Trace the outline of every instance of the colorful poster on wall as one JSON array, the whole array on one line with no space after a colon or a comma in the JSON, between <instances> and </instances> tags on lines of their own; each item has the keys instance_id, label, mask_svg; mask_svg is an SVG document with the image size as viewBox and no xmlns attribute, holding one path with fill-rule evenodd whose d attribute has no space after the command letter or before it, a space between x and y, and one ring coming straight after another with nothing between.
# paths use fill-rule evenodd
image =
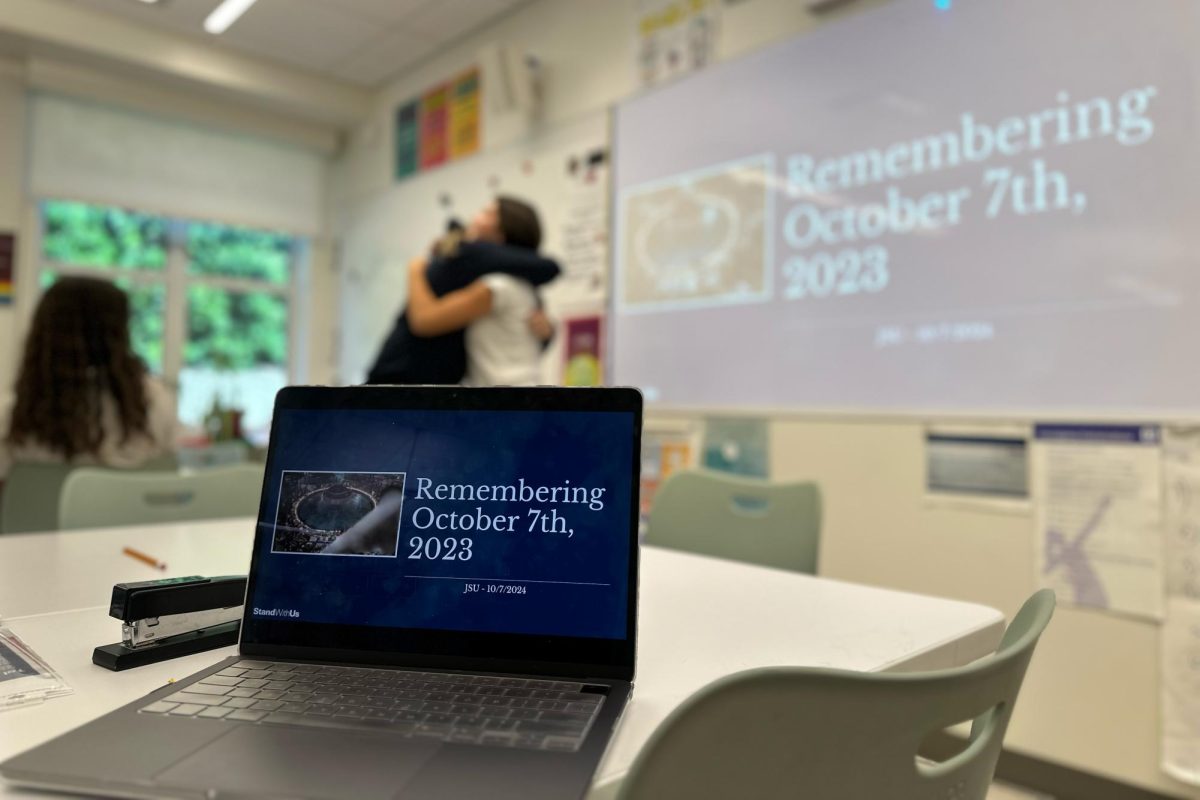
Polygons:
<instances>
[{"instance_id":1,"label":"colorful poster on wall","mask_svg":"<svg viewBox=\"0 0 1200 800\"><path fill-rule=\"evenodd\" d=\"M16 245L15 235L10 233L0 233L0 306L13 303Z\"/></svg>"},{"instance_id":2,"label":"colorful poster on wall","mask_svg":"<svg viewBox=\"0 0 1200 800\"><path fill-rule=\"evenodd\" d=\"M693 467L700 433L698 426L690 421L679 425L673 425L668 428L658 429L652 424L647 424L643 432L640 486L640 518L644 525L653 506L656 493L660 485L676 471Z\"/></svg>"},{"instance_id":3,"label":"colorful poster on wall","mask_svg":"<svg viewBox=\"0 0 1200 800\"><path fill-rule=\"evenodd\" d=\"M480 144L480 73L477 68L471 70L455 79L451 84L449 118L449 159L455 159L470 155L478 151Z\"/></svg>"},{"instance_id":4,"label":"colorful poster on wall","mask_svg":"<svg viewBox=\"0 0 1200 800\"><path fill-rule=\"evenodd\" d=\"M478 152L481 146L481 71L476 67L461 74L452 80L430 89L420 97L396 108L394 122L394 179L401 180L414 174Z\"/></svg>"},{"instance_id":5,"label":"colorful poster on wall","mask_svg":"<svg viewBox=\"0 0 1200 800\"><path fill-rule=\"evenodd\" d=\"M443 164L448 159L448 111L449 85L442 85L427 92L420 100L420 168L423 170Z\"/></svg>"},{"instance_id":6,"label":"colorful poster on wall","mask_svg":"<svg viewBox=\"0 0 1200 800\"><path fill-rule=\"evenodd\" d=\"M418 167L420 133L419 128L419 102L415 100L401 106L396 110L394 132L395 161L394 166L394 178L401 179L415 173Z\"/></svg>"},{"instance_id":7,"label":"colorful poster on wall","mask_svg":"<svg viewBox=\"0 0 1200 800\"><path fill-rule=\"evenodd\" d=\"M642 86L648 87L704 67L715 60L720 5L718 0L639 0L636 22L636 47L637 71Z\"/></svg>"},{"instance_id":8,"label":"colorful poster on wall","mask_svg":"<svg viewBox=\"0 0 1200 800\"><path fill-rule=\"evenodd\" d=\"M602 335L603 318L598 315L569 319L565 321L564 371L563 382L564 386L587 387L601 386L603 380L602 359Z\"/></svg>"}]
</instances>

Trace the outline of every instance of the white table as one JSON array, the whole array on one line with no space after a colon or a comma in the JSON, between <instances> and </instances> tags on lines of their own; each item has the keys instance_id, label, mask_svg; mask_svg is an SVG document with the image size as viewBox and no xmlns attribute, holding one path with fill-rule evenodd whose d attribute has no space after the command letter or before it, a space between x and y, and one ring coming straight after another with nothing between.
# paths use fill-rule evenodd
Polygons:
<instances>
[{"instance_id":1,"label":"white table","mask_svg":"<svg viewBox=\"0 0 1200 800\"><path fill-rule=\"evenodd\" d=\"M57 533L12 534L0 536L0 618L9 619L35 614L107 606L113 584L192 575L212 576L247 573L254 531L254 520L246 519L174 525L100 529ZM131 547L165 562L168 568L162 572L122 553L123 547Z\"/></svg>"},{"instance_id":2,"label":"white table","mask_svg":"<svg viewBox=\"0 0 1200 800\"><path fill-rule=\"evenodd\" d=\"M655 727L686 697L712 680L742 669L779 664L828 667L866 671L937 668L965 664L994 650L1003 631L1003 616L996 610L977 605L879 589L646 547L642 551L638 662L634 696L597 776L600 782L622 774ZM182 678L236 652L230 647L116 674L90 664L92 647L119 639L119 623L106 615L112 584L161 576L236 574L247 570L254 522L242 519L209 523L0 537L0 611L8 625L65 677L76 693L35 706L0 713L0 761L135 699L174 678ZM123 546L138 548L169 564L163 574L120 553ZM46 797L0 786L0 797Z\"/></svg>"}]
</instances>

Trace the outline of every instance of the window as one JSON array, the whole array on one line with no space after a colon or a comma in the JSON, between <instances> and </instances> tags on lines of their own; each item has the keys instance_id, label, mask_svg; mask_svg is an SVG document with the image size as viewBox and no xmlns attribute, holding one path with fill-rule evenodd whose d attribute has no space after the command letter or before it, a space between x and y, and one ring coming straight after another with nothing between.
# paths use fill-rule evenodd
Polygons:
<instances>
[{"instance_id":1,"label":"window","mask_svg":"<svg viewBox=\"0 0 1200 800\"><path fill-rule=\"evenodd\" d=\"M275 392L289 381L293 355L288 310L294 305L297 265L304 242L288 235L207 222L183 221L129 210L63 201L42 202L41 286L45 289L61 275L102 275L129 293L131 301L131 332L134 348L151 370L178 388L180 420L199 429L215 404L243 411L243 431L252 441L265 441Z\"/></svg>"}]
</instances>

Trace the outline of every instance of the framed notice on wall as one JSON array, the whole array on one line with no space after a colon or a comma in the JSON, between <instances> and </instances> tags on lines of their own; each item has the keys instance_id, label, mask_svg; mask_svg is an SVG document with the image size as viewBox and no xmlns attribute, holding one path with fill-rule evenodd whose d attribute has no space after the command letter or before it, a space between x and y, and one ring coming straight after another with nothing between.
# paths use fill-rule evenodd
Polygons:
<instances>
[{"instance_id":1,"label":"framed notice on wall","mask_svg":"<svg viewBox=\"0 0 1200 800\"><path fill-rule=\"evenodd\" d=\"M11 233L0 233L0 306L12 304L13 298L13 291L15 268L16 246L16 236Z\"/></svg>"}]
</instances>

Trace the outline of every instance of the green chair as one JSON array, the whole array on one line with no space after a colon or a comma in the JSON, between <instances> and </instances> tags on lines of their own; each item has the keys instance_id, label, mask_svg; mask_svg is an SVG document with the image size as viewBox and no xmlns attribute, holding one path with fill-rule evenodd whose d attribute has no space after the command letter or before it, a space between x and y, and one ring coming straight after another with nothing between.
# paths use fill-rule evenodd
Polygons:
<instances>
[{"instance_id":1,"label":"green chair","mask_svg":"<svg viewBox=\"0 0 1200 800\"><path fill-rule=\"evenodd\" d=\"M59 504L62 488L68 476L80 466L54 463L18 462L12 466L6 480L0 483L0 533L46 532L59 529ZM135 468L119 468L123 471L173 471L177 469L177 460L172 452L151 459ZM109 469L113 468L91 467L95 469Z\"/></svg>"},{"instance_id":2,"label":"green chair","mask_svg":"<svg viewBox=\"0 0 1200 800\"><path fill-rule=\"evenodd\" d=\"M264 473L263 466L250 464L199 471L191 474L139 472L81 468L72 473L63 486L59 506L59 524L62 529L72 529L174 522L257 515Z\"/></svg>"},{"instance_id":3,"label":"green chair","mask_svg":"<svg viewBox=\"0 0 1200 800\"><path fill-rule=\"evenodd\" d=\"M681 471L674 474L658 489L647 522L645 543L685 551L812 574L816 574L821 518L821 499L818 487L812 483L775 483L702 471Z\"/></svg>"},{"instance_id":4,"label":"green chair","mask_svg":"<svg viewBox=\"0 0 1200 800\"><path fill-rule=\"evenodd\" d=\"M670 715L654 733L622 780L595 788L588 799L651 800L764 800L778 798L925 800L985 800L1017 696L1036 643L1052 615L1056 599L1049 589L1033 594L1014 619L995 654L960 668L922 673L859 673L836 670L778 667L751 670L723 678L700 690ZM973 723L964 749L941 763L918 758L922 743L936 733L965 720Z\"/></svg>"},{"instance_id":5,"label":"green chair","mask_svg":"<svg viewBox=\"0 0 1200 800\"><path fill-rule=\"evenodd\" d=\"M53 531L59 529L59 498L62 487L74 467L65 464L18 462L12 465L0 491L0 534Z\"/></svg>"}]
</instances>

